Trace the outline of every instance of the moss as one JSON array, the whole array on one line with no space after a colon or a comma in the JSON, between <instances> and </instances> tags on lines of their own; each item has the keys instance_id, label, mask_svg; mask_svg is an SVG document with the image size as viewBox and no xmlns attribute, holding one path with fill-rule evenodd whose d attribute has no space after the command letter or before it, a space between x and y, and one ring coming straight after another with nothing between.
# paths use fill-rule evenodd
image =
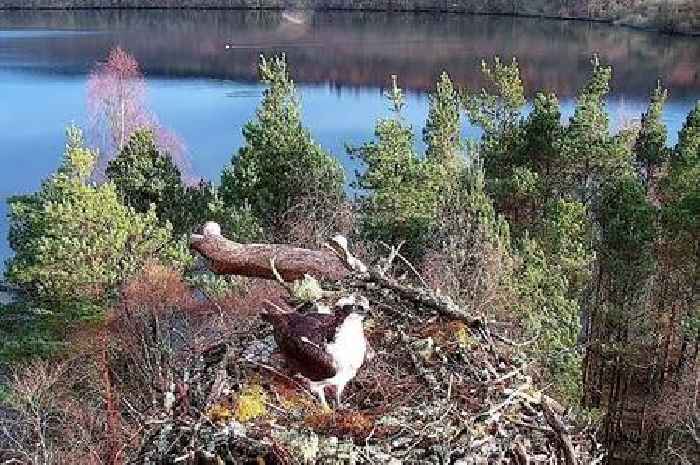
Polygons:
<instances>
[{"instance_id":1,"label":"moss","mask_svg":"<svg viewBox=\"0 0 700 465\"><path fill-rule=\"evenodd\" d=\"M261 386L257 385L252 385L245 388L240 394L236 403L235 412L235 416L236 420L242 423L245 423L267 414L267 408L266 404L267 400L267 396Z\"/></svg>"},{"instance_id":2,"label":"moss","mask_svg":"<svg viewBox=\"0 0 700 465\"><path fill-rule=\"evenodd\" d=\"M323 291L318 281L307 273L302 280L295 281L293 284L293 293L295 298L302 302L313 302L319 300L323 295Z\"/></svg>"},{"instance_id":3,"label":"moss","mask_svg":"<svg viewBox=\"0 0 700 465\"><path fill-rule=\"evenodd\" d=\"M225 423L232 418L233 414L231 410L230 406L223 404L216 404L211 407L207 413L207 415L213 423L221 422Z\"/></svg>"},{"instance_id":4,"label":"moss","mask_svg":"<svg viewBox=\"0 0 700 465\"><path fill-rule=\"evenodd\" d=\"M450 325L452 327L453 333L454 338L461 348L467 349L471 347L476 343L469 333L465 324L461 322L458 322Z\"/></svg>"}]
</instances>

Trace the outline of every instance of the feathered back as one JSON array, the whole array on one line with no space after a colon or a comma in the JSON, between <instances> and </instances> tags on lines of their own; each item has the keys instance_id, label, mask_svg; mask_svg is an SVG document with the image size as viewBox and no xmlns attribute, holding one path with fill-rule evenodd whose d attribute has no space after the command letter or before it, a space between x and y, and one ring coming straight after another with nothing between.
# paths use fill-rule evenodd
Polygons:
<instances>
[{"instance_id":1,"label":"feathered back","mask_svg":"<svg viewBox=\"0 0 700 465\"><path fill-rule=\"evenodd\" d=\"M294 312L286 313L277 308L261 315L262 319L270 323L273 327L275 340L280 350L302 375L313 381L319 381L333 377L336 373L336 367L333 358L326 350L326 345L334 340L338 328L353 309L349 306L340 308L333 315L316 313L306 314L301 314Z\"/></svg>"}]
</instances>

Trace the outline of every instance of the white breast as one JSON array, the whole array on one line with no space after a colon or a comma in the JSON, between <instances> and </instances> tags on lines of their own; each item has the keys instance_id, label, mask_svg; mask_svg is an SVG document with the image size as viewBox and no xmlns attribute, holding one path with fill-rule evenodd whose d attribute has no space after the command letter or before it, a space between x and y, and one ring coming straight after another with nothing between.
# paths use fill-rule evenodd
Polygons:
<instances>
[{"instance_id":1,"label":"white breast","mask_svg":"<svg viewBox=\"0 0 700 465\"><path fill-rule=\"evenodd\" d=\"M327 345L326 349L331 355L335 361L338 372L342 372L346 376L353 377L364 361L367 347L367 343L364 334L362 323L362 317L356 314L351 314L345 320L338 329L336 333L336 337L333 343Z\"/></svg>"}]
</instances>

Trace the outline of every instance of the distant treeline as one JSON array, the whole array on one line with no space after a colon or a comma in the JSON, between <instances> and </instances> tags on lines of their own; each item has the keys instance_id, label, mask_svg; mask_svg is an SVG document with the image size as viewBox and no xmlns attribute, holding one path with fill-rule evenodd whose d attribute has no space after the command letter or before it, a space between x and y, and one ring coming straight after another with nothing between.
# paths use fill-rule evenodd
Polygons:
<instances>
[{"instance_id":1,"label":"distant treeline","mask_svg":"<svg viewBox=\"0 0 700 465\"><path fill-rule=\"evenodd\" d=\"M50 8L55 9L82 8L210 8L233 9L283 9L287 8L329 10L398 11L425 11L538 16L608 21L631 26L653 28L668 32L700 34L700 6L696 0L561 0L555 1L539 0L378 0L0 0L0 9L31 9Z\"/></svg>"}]
</instances>

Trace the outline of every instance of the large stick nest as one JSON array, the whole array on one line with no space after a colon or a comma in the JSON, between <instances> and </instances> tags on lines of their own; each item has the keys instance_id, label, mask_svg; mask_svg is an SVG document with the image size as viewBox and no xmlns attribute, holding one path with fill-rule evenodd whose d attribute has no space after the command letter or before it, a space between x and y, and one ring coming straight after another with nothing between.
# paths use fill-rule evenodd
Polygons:
<instances>
[{"instance_id":1,"label":"large stick nest","mask_svg":"<svg viewBox=\"0 0 700 465\"><path fill-rule=\"evenodd\" d=\"M340 248L333 247L349 270L340 280L302 281L287 286L293 293L313 282L314 293L302 292L307 301L301 305L292 295L287 303L298 307L297 311L311 311L344 295L361 293L369 299L371 308L365 332L374 353L347 388L343 408L328 412L322 411L316 399L292 378L282 358L276 352L270 328L261 322L254 324L250 332L203 351L187 372L187 386L175 386L146 422L147 432L135 463L162 464L411 464L566 463L598 463L604 456L591 431L573 424L563 408L537 388L528 374L528 362L517 344L493 333L492 324L475 315L469 315L449 299L421 286L391 277L390 269L398 253L395 249L382 266L368 270ZM194 247L206 257L206 250Z\"/></svg>"}]
</instances>

